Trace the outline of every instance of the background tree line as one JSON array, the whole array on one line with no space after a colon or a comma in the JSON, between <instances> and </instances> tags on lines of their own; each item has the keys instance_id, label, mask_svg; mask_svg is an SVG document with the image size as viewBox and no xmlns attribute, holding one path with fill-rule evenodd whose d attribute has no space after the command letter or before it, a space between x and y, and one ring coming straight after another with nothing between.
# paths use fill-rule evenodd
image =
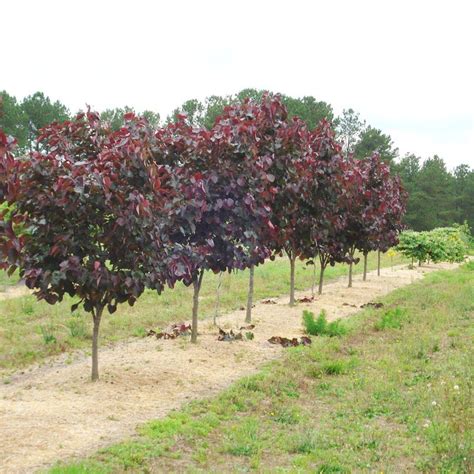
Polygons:
<instances>
[{"instance_id":1,"label":"background tree line","mask_svg":"<svg viewBox=\"0 0 474 474\"><path fill-rule=\"evenodd\" d=\"M467 164L458 165L453 171L448 170L442 158L436 155L424 161L412 153L400 158L398 150L389 135L369 125L352 109L345 109L340 116L335 116L331 105L310 96L299 98L282 95L282 101L288 110L289 116L300 116L312 130L325 117L334 123L345 154L352 154L357 158L362 159L377 151L385 162L390 163L392 170L400 176L409 195L405 222L408 227L417 230L426 230L449 225L455 222L461 223L467 221L470 227L474 228L474 169ZM37 92L20 100L3 90L0 94L0 126L6 133L16 137L19 145L18 149L22 154L38 146L36 139L39 129L54 121L63 121L69 119L72 115L68 108L58 100L54 101L41 92ZM210 129L219 115L223 112L225 106L235 104L246 98L261 99L264 91L255 89L245 89L234 95L224 96L211 95L203 101L193 99L187 100L162 122L173 123L180 114L185 114L190 124ZM123 114L135 111L131 106L119 108L107 109L101 112L101 119L109 123L113 130L119 129L123 123ZM159 125L161 116L156 112L147 110L142 112L152 125Z\"/></svg>"}]
</instances>

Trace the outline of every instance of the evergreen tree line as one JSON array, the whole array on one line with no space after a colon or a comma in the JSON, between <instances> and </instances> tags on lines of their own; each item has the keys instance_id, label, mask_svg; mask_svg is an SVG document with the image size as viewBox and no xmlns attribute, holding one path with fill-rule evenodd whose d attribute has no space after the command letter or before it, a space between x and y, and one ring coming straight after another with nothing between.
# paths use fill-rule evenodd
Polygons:
<instances>
[{"instance_id":1,"label":"evergreen tree line","mask_svg":"<svg viewBox=\"0 0 474 474\"><path fill-rule=\"evenodd\" d=\"M458 165L454 170L448 170L442 158L436 155L423 161L420 157L410 153L400 158L399 152L389 135L365 123L353 109L345 109L340 116L335 116L332 106L311 96L296 98L283 95L282 100L290 116L300 116L312 130L324 117L333 122L345 153L352 154L357 158L362 159L376 151L380 154L382 160L390 164L392 170L400 176L409 196L405 223L409 228L420 231L466 221L470 227L474 229L474 169L467 164ZM0 128L18 139L18 153L26 153L39 145L36 139L39 129L54 121L62 121L70 119L73 115L67 107L58 100L54 101L41 92L37 92L20 100L3 90L0 94ZM184 114L189 123L210 129L225 106L237 103L247 97L258 99L262 98L263 91L252 89L245 89L234 95L228 96L211 96L202 101L195 99L187 100L162 121L158 112L147 110L141 112L154 127L161 122L168 123L175 121L179 115ZM128 112L135 112L132 106L125 106L121 108L107 109L101 112L101 119L108 122L113 130L119 129L123 123L123 115Z\"/></svg>"}]
</instances>

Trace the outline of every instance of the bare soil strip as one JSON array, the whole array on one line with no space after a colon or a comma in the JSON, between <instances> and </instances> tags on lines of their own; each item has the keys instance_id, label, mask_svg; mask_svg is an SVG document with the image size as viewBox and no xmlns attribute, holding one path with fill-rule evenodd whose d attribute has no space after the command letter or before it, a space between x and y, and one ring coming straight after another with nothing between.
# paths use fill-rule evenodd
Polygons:
<instances>
[{"instance_id":1,"label":"bare soil strip","mask_svg":"<svg viewBox=\"0 0 474 474\"><path fill-rule=\"evenodd\" d=\"M8 299L14 298L31 294L31 290L29 290L22 282L17 284L3 287L0 291L0 301Z\"/></svg>"},{"instance_id":2,"label":"bare soil strip","mask_svg":"<svg viewBox=\"0 0 474 474\"><path fill-rule=\"evenodd\" d=\"M100 448L134 435L137 424L162 416L191 400L212 396L243 376L255 373L263 363L279 356L284 349L266 342L272 336L299 337L303 334L301 324L303 308L317 313L322 309L326 309L329 320L346 317L358 311L361 305L421 278L426 273L441 269L455 269L456 264L436 264L408 270L407 265L382 269L380 278L370 271L366 283L359 274L354 278L354 287L348 290L345 278L326 285L323 295L311 303L301 303L293 308L288 307L288 296L275 299L277 304L257 303L254 309L255 339L231 342L217 342L217 329L208 321L201 322L201 331L197 345L190 344L186 338L159 341L154 338L127 341L100 350L101 380L97 383L89 383L90 359L87 354L77 352L67 364L64 356L54 358L41 367L36 366L12 375L9 383L0 385L0 473L28 473L65 459L88 456ZM237 329L244 324L245 311L236 311L220 318L219 323L222 328ZM297 293L298 298L309 295L309 291Z\"/></svg>"}]
</instances>

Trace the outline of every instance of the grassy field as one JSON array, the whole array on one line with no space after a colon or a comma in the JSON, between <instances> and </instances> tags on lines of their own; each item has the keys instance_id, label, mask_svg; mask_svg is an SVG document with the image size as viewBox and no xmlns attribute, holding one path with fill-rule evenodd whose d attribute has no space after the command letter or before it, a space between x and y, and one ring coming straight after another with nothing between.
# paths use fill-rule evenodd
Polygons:
<instances>
[{"instance_id":1,"label":"grassy field","mask_svg":"<svg viewBox=\"0 0 474 474\"><path fill-rule=\"evenodd\" d=\"M71 315L70 307L76 301L68 297L61 303L51 306L44 302L38 302L34 296L26 296L0 301L0 373L23 367L30 363L40 361L48 356L75 349L84 348L88 351L91 343L91 316L80 309ZM171 322L177 322L190 319L192 306L192 289L183 285L177 285L174 290L166 290L161 296L148 290L133 307L122 304L112 316L106 315L101 325L101 343L112 342L133 336L142 338L148 329L164 327ZM282 258L255 268L255 300L267 297L277 296L288 292L290 272L288 260ZM221 312L236 309L246 304L248 281L248 271L222 275L221 300ZM203 318L213 316L216 298L217 275L208 272L204 278L200 301L200 316ZM306 267L304 262L297 262L296 288L302 290L311 287L312 267ZM347 265L337 265L325 271L325 281L347 274L348 269ZM394 257L392 261L388 256L382 256L383 266L408 262L401 257ZM369 255L369 269L376 269L376 253ZM355 266L357 272L361 272L362 264ZM6 275L0 272L1 278L6 279Z\"/></svg>"},{"instance_id":2,"label":"grassy field","mask_svg":"<svg viewBox=\"0 0 474 474\"><path fill-rule=\"evenodd\" d=\"M17 272L15 272L10 278L5 271L1 270L0 271L0 292L4 292L7 287L13 286L19 283L19 277Z\"/></svg>"},{"instance_id":3,"label":"grassy field","mask_svg":"<svg viewBox=\"0 0 474 474\"><path fill-rule=\"evenodd\" d=\"M56 474L123 472L290 472L343 473L356 472L413 472L468 473L474 470L473 426L474 308L474 262L453 271L444 271L431 274L421 281L394 292L383 299L384 308L364 310L345 322L348 332L344 337L316 337L311 347L289 349L283 358L268 365L258 375L242 380L216 398L193 403L161 420L152 421L140 428L137 438L113 446L82 462L68 466L57 466L49 472Z\"/></svg>"}]
</instances>

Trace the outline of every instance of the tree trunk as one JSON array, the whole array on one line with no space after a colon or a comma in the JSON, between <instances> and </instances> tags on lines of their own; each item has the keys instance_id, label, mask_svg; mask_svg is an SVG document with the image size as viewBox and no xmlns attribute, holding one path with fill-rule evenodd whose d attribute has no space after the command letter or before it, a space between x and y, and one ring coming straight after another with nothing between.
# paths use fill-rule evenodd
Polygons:
<instances>
[{"instance_id":1,"label":"tree trunk","mask_svg":"<svg viewBox=\"0 0 474 474\"><path fill-rule=\"evenodd\" d=\"M367 277L367 254L368 253L364 252L364 262L363 277L363 281L366 281Z\"/></svg>"},{"instance_id":2,"label":"tree trunk","mask_svg":"<svg viewBox=\"0 0 474 474\"><path fill-rule=\"evenodd\" d=\"M291 307L295 305L295 263L296 257L292 256L290 258L290 299L289 303Z\"/></svg>"},{"instance_id":3,"label":"tree trunk","mask_svg":"<svg viewBox=\"0 0 474 474\"><path fill-rule=\"evenodd\" d=\"M311 295L314 300L315 293L316 277L316 266L315 259L313 259L313 271L312 280Z\"/></svg>"},{"instance_id":4,"label":"tree trunk","mask_svg":"<svg viewBox=\"0 0 474 474\"><path fill-rule=\"evenodd\" d=\"M220 290L222 283L222 272L219 272L218 278L218 282L216 292L216 301L213 323L215 327L217 324L217 317L219 316L220 308Z\"/></svg>"},{"instance_id":5,"label":"tree trunk","mask_svg":"<svg viewBox=\"0 0 474 474\"><path fill-rule=\"evenodd\" d=\"M351 288L352 286L353 267L353 258L355 251L355 249L353 249L348 253L350 253L351 261L349 267L349 278L348 287Z\"/></svg>"},{"instance_id":6,"label":"tree trunk","mask_svg":"<svg viewBox=\"0 0 474 474\"><path fill-rule=\"evenodd\" d=\"M418 266L421 267L422 263L421 259L420 261L419 259Z\"/></svg>"},{"instance_id":7,"label":"tree trunk","mask_svg":"<svg viewBox=\"0 0 474 474\"><path fill-rule=\"evenodd\" d=\"M192 322L191 335L191 342L196 344L197 340L198 317L199 295L204 271L201 269L199 276L194 279L193 284L194 289L193 296Z\"/></svg>"},{"instance_id":8,"label":"tree trunk","mask_svg":"<svg viewBox=\"0 0 474 474\"><path fill-rule=\"evenodd\" d=\"M377 275L380 276L381 266L381 252L382 251L378 250L377 271Z\"/></svg>"},{"instance_id":9,"label":"tree trunk","mask_svg":"<svg viewBox=\"0 0 474 474\"><path fill-rule=\"evenodd\" d=\"M414 257L412 257L411 260L411 266L413 270L414 267Z\"/></svg>"},{"instance_id":10,"label":"tree trunk","mask_svg":"<svg viewBox=\"0 0 474 474\"><path fill-rule=\"evenodd\" d=\"M248 296L245 322L247 323L251 323L252 307L253 303L254 283L254 265L250 265L249 283Z\"/></svg>"},{"instance_id":11,"label":"tree trunk","mask_svg":"<svg viewBox=\"0 0 474 474\"><path fill-rule=\"evenodd\" d=\"M97 305L93 313L93 329L92 352L92 367L91 380L94 382L99 379L98 358L98 348L99 332L100 324L104 306L100 305Z\"/></svg>"},{"instance_id":12,"label":"tree trunk","mask_svg":"<svg viewBox=\"0 0 474 474\"><path fill-rule=\"evenodd\" d=\"M326 266L321 263L320 273L319 277L319 281L318 294L320 295L322 294L323 284L323 278L325 267Z\"/></svg>"}]
</instances>

